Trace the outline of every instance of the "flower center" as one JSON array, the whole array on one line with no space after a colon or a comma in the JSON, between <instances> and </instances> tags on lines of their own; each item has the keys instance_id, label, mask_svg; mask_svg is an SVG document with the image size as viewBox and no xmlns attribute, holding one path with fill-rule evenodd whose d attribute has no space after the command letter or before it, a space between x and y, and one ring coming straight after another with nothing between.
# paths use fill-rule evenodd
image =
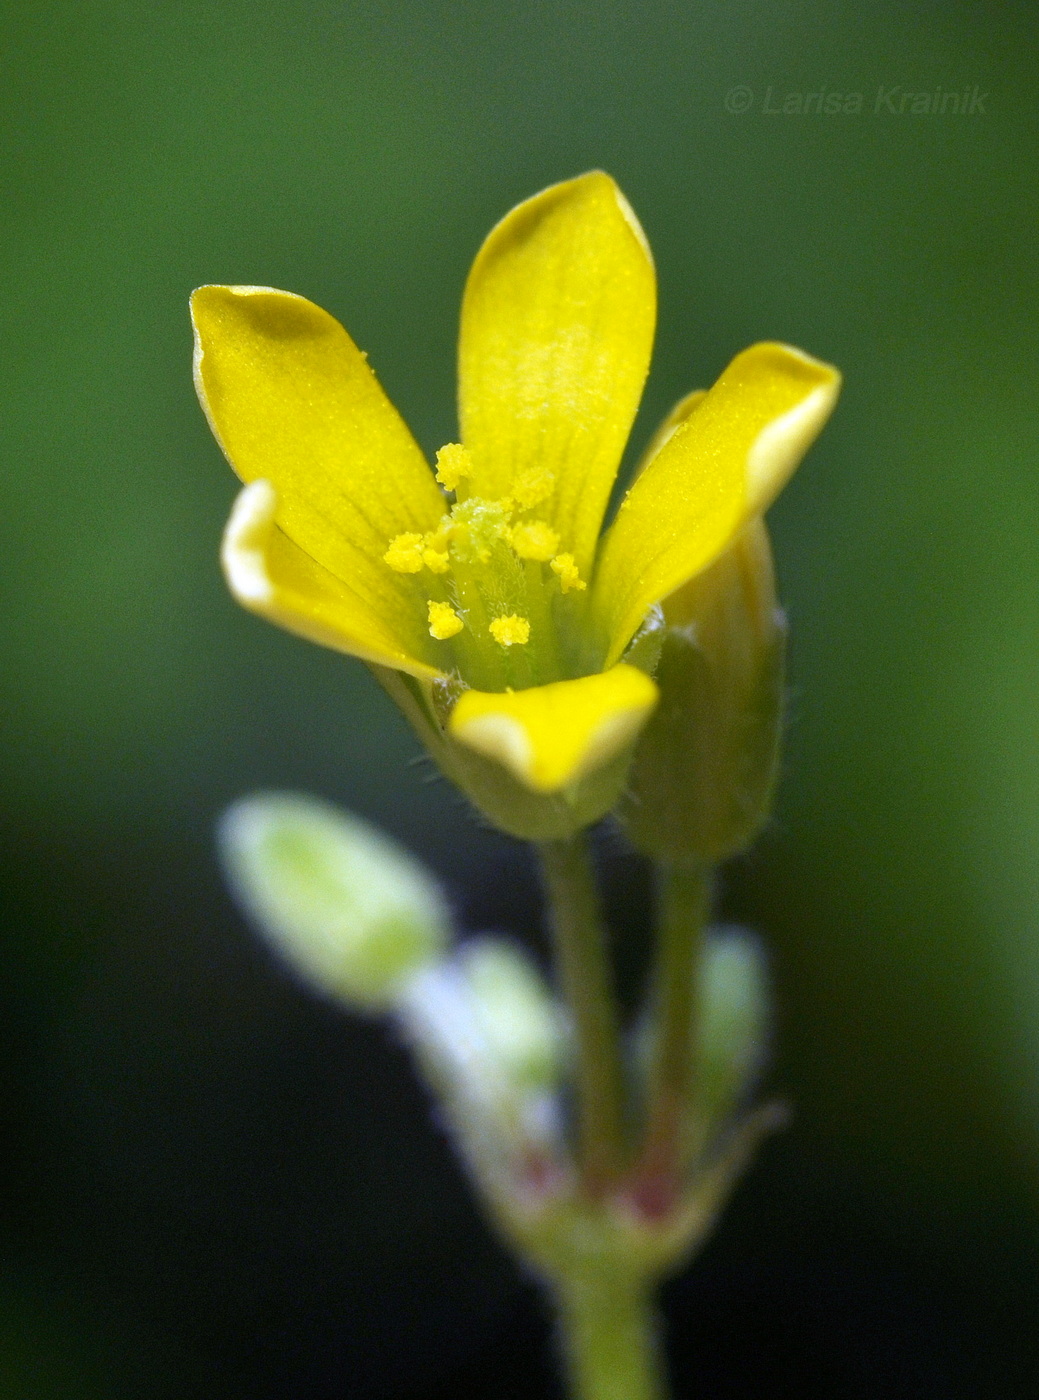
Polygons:
<instances>
[{"instance_id":1,"label":"flower center","mask_svg":"<svg viewBox=\"0 0 1039 1400\"><path fill-rule=\"evenodd\" d=\"M450 443L437 453L437 481L455 497L436 529L423 534L408 532L392 538L383 559L396 573L413 575L427 613L429 634L442 650L442 667L456 670L469 684L488 690L529 687L576 673L574 612L580 605L578 595L587 588L570 553L560 550L560 534L536 512L552 493L554 480L547 470L526 472L513 482L511 496L494 500L468 494L471 460L465 447Z\"/></svg>"}]
</instances>

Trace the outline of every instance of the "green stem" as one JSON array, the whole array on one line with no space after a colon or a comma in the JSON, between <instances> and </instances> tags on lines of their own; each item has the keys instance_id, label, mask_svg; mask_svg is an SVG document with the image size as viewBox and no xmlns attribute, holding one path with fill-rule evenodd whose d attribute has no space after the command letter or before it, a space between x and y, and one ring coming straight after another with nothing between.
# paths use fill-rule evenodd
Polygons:
<instances>
[{"instance_id":1,"label":"green stem","mask_svg":"<svg viewBox=\"0 0 1039 1400\"><path fill-rule=\"evenodd\" d=\"M543 843L539 848L550 906L557 967L562 990L573 1019L576 1067L577 1157L587 1194L597 1196L618 1175L624 1160L624 1084L614 992L605 931L585 836L580 834L570 839Z\"/></svg>"},{"instance_id":2,"label":"green stem","mask_svg":"<svg viewBox=\"0 0 1039 1400\"><path fill-rule=\"evenodd\" d=\"M660 871L661 917L651 994L652 1055L648 1075L645 1129L638 1174L652 1187L654 1181L665 1193L679 1166L683 1118L691 1102L694 1088L700 972L705 928L710 909L711 884L709 867L665 866Z\"/></svg>"},{"instance_id":3,"label":"green stem","mask_svg":"<svg viewBox=\"0 0 1039 1400\"><path fill-rule=\"evenodd\" d=\"M656 1313L652 1299L652 1290L645 1280L621 1276L611 1270L609 1277L587 1276L555 1283L555 1297L562 1327L562 1341L573 1400L665 1400L667 1392Z\"/></svg>"}]
</instances>

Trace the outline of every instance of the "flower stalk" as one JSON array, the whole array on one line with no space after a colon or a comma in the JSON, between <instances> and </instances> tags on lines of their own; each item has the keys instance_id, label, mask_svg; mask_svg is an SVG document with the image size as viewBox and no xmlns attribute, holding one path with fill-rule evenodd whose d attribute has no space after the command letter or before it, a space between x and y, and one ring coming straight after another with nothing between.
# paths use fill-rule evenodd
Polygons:
<instances>
[{"instance_id":1,"label":"flower stalk","mask_svg":"<svg viewBox=\"0 0 1039 1400\"><path fill-rule=\"evenodd\" d=\"M556 966L561 990L572 1021L577 1152L577 1160L584 1189L591 1198L599 1197L618 1177L624 1162L626 1139L623 1074L616 1003L607 940L586 837L582 834L569 840L544 843L539 849L549 905Z\"/></svg>"},{"instance_id":2,"label":"flower stalk","mask_svg":"<svg viewBox=\"0 0 1039 1400\"><path fill-rule=\"evenodd\" d=\"M573 1400L666 1400L668 1392L662 1350L660 1323L655 1303L653 1285L642 1278L611 1273L598 1277L593 1274L559 1284L553 1291L562 1331L561 1346Z\"/></svg>"},{"instance_id":3,"label":"flower stalk","mask_svg":"<svg viewBox=\"0 0 1039 1400\"><path fill-rule=\"evenodd\" d=\"M658 867L660 918L651 980L649 1013L650 1057L646 1082L644 1116L645 1128L635 1175L645 1211L666 1213L673 1203L680 1187L685 1121L693 1108L696 1084L696 1054L700 1028L701 972L712 885L711 870L700 865Z\"/></svg>"}]
</instances>

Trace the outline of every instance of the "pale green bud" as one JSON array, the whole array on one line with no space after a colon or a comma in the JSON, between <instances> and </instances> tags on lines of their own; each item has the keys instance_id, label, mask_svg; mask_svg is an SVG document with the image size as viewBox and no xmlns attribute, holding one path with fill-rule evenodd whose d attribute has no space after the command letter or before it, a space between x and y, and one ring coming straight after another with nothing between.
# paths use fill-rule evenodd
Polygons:
<instances>
[{"instance_id":1,"label":"pale green bud","mask_svg":"<svg viewBox=\"0 0 1039 1400\"><path fill-rule=\"evenodd\" d=\"M244 910L285 961L317 989L363 1009L378 1010L392 1007L411 977L443 953L451 933L448 913L439 887L416 860L368 823L308 796L271 793L242 798L225 813L219 827L220 848L232 888Z\"/></svg>"},{"instance_id":2,"label":"pale green bud","mask_svg":"<svg viewBox=\"0 0 1039 1400\"><path fill-rule=\"evenodd\" d=\"M482 937L463 943L458 956L469 986L476 1015L492 1055L510 1082L525 1089L553 1088L559 1079L561 1034L559 1010L534 963L516 944L501 938Z\"/></svg>"},{"instance_id":3,"label":"pale green bud","mask_svg":"<svg viewBox=\"0 0 1039 1400\"><path fill-rule=\"evenodd\" d=\"M411 980L396 1010L402 1027L445 1110L471 1168L493 1191L509 1193L535 1165L559 1164L563 1148L557 1089L561 1073L563 1039L561 1010L529 956L509 940L487 936L464 943L454 956L436 963Z\"/></svg>"},{"instance_id":4,"label":"pale green bud","mask_svg":"<svg viewBox=\"0 0 1039 1400\"><path fill-rule=\"evenodd\" d=\"M666 632L656 676L661 701L637 741L626 795L619 811L636 846L654 858L675 863L715 864L747 846L768 815L777 773L782 711L786 627L776 603L772 556L764 520L753 520L715 564L664 601Z\"/></svg>"},{"instance_id":5,"label":"pale green bud","mask_svg":"<svg viewBox=\"0 0 1039 1400\"><path fill-rule=\"evenodd\" d=\"M762 944L751 932L736 927L711 930L702 954L696 1089L699 1113L708 1121L717 1124L741 1107L751 1092L766 1051L770 1022L770 1003L767 966Z\"/></svg>"},{"instance_id":6,"label":"pale green bud","mask_svg":"<svg viewBox=\"0 0 1039 1400\"><path fill-rule=\"evenodd\" d=\"M710 929L702 944L696 979L696 995L691 1009L693 1041L689 1099L681 1110L682 1155L687 1162L698 1158L717 1141L719 1129L736 1120L749 1103L766 1055L771 1019L768 971L763 945L753 933L735 926ZM651 1013L645 1015L637 1027L633 1051L634 1067L643 1084L648 1078L654 1058L654 1042L658 1028Z\"/></svg>"}]
</instances>

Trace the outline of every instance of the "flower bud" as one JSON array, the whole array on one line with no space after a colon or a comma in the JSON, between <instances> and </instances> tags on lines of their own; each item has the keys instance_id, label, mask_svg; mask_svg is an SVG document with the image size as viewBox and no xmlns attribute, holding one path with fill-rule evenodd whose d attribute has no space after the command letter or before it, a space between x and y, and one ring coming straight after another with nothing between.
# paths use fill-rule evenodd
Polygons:
<instances>
[{"instance_id":1,"label":"flower bud","mask_svg":"<svg viewBox=\"0 0 1039 1400\"><path fill-rule=\"evenodd\" d=\"M316 989L369 1011L392 1007L411 978L445 950L450 930L449 917L439 888L417 861L368 823L310 797L277 793L252 795L237 802L224 814L219 827L221 853L234 894L259 931L294 970Z\"/></svg>"},{"instance_id":2,"label":"flower bud","mask_svg":"<svg viewBox=\"0 0 1039 1400\"><path fill-rule=\"evenodd\" d=\"M722 1129L738 1120L750 1101L766 1054L770 1024L770 993L767 964L762 943L751 931L736 927L716 927L709 930L703 942L696 974L695 998L691 1007L692 1062L687 1099L675 1106L680 1160L688 1165L713 1148ZM655 1040L661 1029L650 1012L637 1024L633 1047L633 1067L645 1087L655 1058Z\"/></svg>"},{"instance_id":3,"label":"flower bud","mask_svg":"<svg viewBox=\"0 0 1039 1400\"><path fill-rule=\"evenodd\" d=\"M562 1064L562 1012L527 953L508 940L486 936L466 942L451 959L442 960L411 981L397 1009L403 1029L445 1109L471 1167L481 1179L507 1191L532 1170L541 1171L558 1162L562 1148L557 1093Z\"/></svg>"},{"instance_id":4,"label":"flower bud","mask_svg":"<svg viewBox=\"0 0 1039 1400\"><path fill-rule=\"evenodd\" d=\"M750 931L735 927L713 929L706 942L702 959L698 1038L698 1062L695 1079L698 1114L707 1123L719 1125L741 1108L751 1093L766 1050L770 1022L768 973L762 944Z\"/></svg>"},{"instance_id":5,"label":"flower bud","mask_svg":"<svg viewBox=\"0 0 1039 1400\"><path fill-rule=\"evenodd\" d=\"M638 740L621 813L635 846L655 858L676 863L717 863L747 846L767 816L776 779L782 711L786 627L776 603L773 563L766 525L757 517L714 564L667 599L663 607L667 628L656 676L661 700Z\"/></svg>"},{"instance_id":6,"label":"flower bud","mask_svg":"<svg viewBox=\"0 0 1039 1400\"><path fill-rule=\"evenodd\" d=\"M466 976L476 1015L491 1054L509 1082L527 1090L553 1090L559 1081L561 1054L560 1011L534 964L519 946L502 938L483 937L467 941L459 950L458 960Z\"/></svg>"}]
</instances>

